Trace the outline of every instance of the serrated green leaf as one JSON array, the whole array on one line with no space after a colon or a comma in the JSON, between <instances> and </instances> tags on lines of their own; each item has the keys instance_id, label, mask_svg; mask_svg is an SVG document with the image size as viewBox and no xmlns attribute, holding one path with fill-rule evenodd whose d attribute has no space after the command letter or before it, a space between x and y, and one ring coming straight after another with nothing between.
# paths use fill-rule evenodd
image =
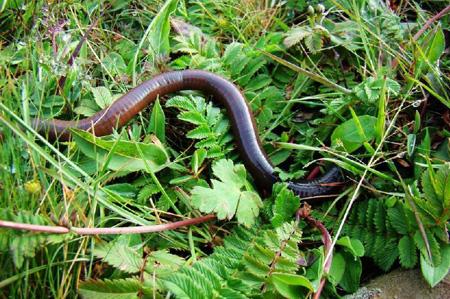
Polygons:
<instances>
[{"instance_id":1,"label":"serrated green leaf","mask_svg":"<svg viewBox=\"0 0 450 299\"><path fill-rule=\"evenodd\" d=\"M409 236L403 236L400 240L398 246L400 262L403 268L412 268L416 265L417 261L417 257L416 248L413 238Z\"/></svg>"},{"instance_id":2,"label":"serrated green leaf","mask_svg":"<svg viewBox=\"0 0 450 299\"><path fill-rule=\"evenodd\" d=\"M111 93L110 90L103 86L99 86L101 87L97 87L91 88L94 98L95 101L98 106L103 109L111 105L113 101L113 98Z\"/></svg>"},{"instance_id":3,"label":"serrated green leaf","mask_svg":"<svg viewBox=\"0 0 450 299\"><path fill-rule=\"evenodd\" d=\"M393 226L397 233L402 234L407 234L409 231L408 224L409 220L407 219L403 206L404 205L398 204L393 207L388 209L387 212L389 221L392 226Z\"/></svg>"},{"instance_id":4,"label":"serrated green leaf","mask_svg":"<svg viewBox=\"0 0 450 299\"><path fill-rule=\"evenodd\" d=\"M128 273L134 273L139 272L142 268L144 263L143 256L143 251L141 245L136 246L132 246L132 242L133 238L140 238L139 236L127 235L123 235L112 241L106 244L98 245L94 248L93 253L96 256L103 259L103 261L118 269Z\"/></svg>"},{"instance_id":5,"label":"serrated green leaf","mask_svg":"<svg viewBox=\"0 0 450 299\"><path fill-rule=\"evenodd\" d=\"M189 131L186 135L186 137L194 139L201 139L209 137L212 134L208 125L204 124L203 124L194 129Z\"/></svg>"},{"instance_id":6,"label":"serrated green leaf","mask_svg":"<svg viewBox=\"0 0 450 299\"><path fill-rule=\"evenodd\" d=\"M304 27L298 27L291 29L286 35L286 37L283 42L285 46L289 48L296 44L300 42L306 37L311 34L310 30L308 28Z\"/></svg>"},{"instance_id":7,"label":"serrated green leaf","mask_svg":"<svg viewBox=\"0 0 450 299\"><path fill-rule=\"evenodd\" d=\"M300 202L298 197L292 191L288 189L286 184L277 184L273 186L272 192L275 197L273 208L273 216L271 220L273 226L277 227L281 225L285 222L291 219L300 206Z\"/></svg>"},{"instance_id":8,"label":"serrated green leaf","mask_svg":"<svg viewBox=\"0 0 450 299\"><path fill-rule=\"evenodd\" d=\"M186 111L179 114L178 117L181 120L189 122L193 124L198 125L207 124L207 121L201 112L197 111L195 111L189 110L191 111Z\"/></svg>"},{"instance_id":9,"label":"serrated green leaf","mask_svg":"<svg viewBox=\"0 0 450 299\"><path fill-rule=\"evenodd\" d=\"M208 188L197 186L192 190L192 202L195 207L206 213L216 212L219 219L231 219L236 213L239 222L248 226L252 224L259 213L259 209L262 204L261 200L257 194L251 191L240 190L247 184L245 169L243 165L234 165L231 160L222 159L215 163L212 168L214 175L222 181L212 179L212 188Z\"/></svg>"},{"instance_id":10,"label":"serrated green leaf","mask_svg":"<svg viewBox=\"0 0 450 299\"><path fill-rule=\"evenodd\" d=\"M442 259L441 263L436 266L429 265L428 259L421 255L420 260L421 270L423 275L425 279L429 284L432 287L436 286L448 273L450 266L450 245L445 243L441 250Z\"/></svg>"},{"instance_id":11,"label":"serrated green leaf","mask_svg":"<svg viewBox=\"0 0 450 299\"><path fill-rule=\"evenodd\" d=\"M139 298L139 292L141 292L143 288L142 283L137 279L130 278L126 279L106 280L92 280L81 282L78 290L81 297L85 299L132 299Z\"/></svg>"}]
</instances>

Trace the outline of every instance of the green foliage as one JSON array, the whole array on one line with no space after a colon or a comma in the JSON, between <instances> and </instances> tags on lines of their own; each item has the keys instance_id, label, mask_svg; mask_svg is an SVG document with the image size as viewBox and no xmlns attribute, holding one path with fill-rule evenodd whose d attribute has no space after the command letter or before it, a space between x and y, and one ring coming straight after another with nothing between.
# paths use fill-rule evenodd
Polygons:
<instances>
[{"instance_id":1,"label":"green foliage","mask_svg":"<svg viewBox=\"0 0 450 299\"><path fill-rule=\"evenodd\" d=\"M246 229L238 228L224 240L224 246L216 247L213 254L196 262L191 266L183 268L165 280L165 286L179 298L210 298L229 297L238 298L257 297L261 295L277 294L277 289L285 289L282 284L312 287L302 275L293 275L299 269L297 262L299 252L297 244L300 240L300 233L296 225L286 223L275 230L271 229L266 230L259 228ZM298 281L293 283L285 280L290 278ZM292 275L286 278L285 274ZM272 276L276 277L272 281Z\"/></svg>"},{"instance_id":2,"label":"green foliage","mask_svg":"<svg viewBox=\"0 0 450 299\"><path fill-rule=\"evenodd\" d=\"M212 188L207 188L200 186L194 187L192 191L192 204L201 211L207 213L216 212L218 219L231 219L235 214L238 222L247 226L253 225L259 213L259 209L263 204L258 194L253 191L242 190L242 188L249 185L246 176L246 171L244 166L240 164L234 165L232 161L221 159L212 166L213 174L221 181L212 179Z\"/></svg>"},{"instance_id":3,"label":"green foliage","mask_svg":"<svg viewBox=\"0 0 450 299\"><path fill-rule=\"evenodd\" d=\"M362 241L366 251L365 255L372 257L377 265L385 271L389 270L398 257L402 268L413 268L418 263L418 256L420 252L420 262L423 275L431 285L435 285L443 278L442 269L447 266L449 262L447 254L448 238L446 224L448 220L448 204L446 191L448 186L450 165L446 163L436 173L431 167L422 174L422 194L412 197L418 209L416 212L408 203L395 198L380 200L373 199L356 204L344 229L347 234Z\"/></svg>"},{"instance_id":4,"label":"green foliage","mask_svg":"<svg viewBox=\"0 0 450 299\"><path fill-rule=\"evenodd\" d=\"M427 20L445 7L440 3L395 6L396 1L249 1L227 0L69 2L62 4L39 1L0 1L0 204L9 211L1 219L30 223L56 225L43 215L78 215L73 225L102 227L167 223L196 216L202 211L212 211L225 218L236 217L237 223L223 221L159 233L136 236L68 238L68 243L50 245L65 238L3 229L0 235L1 261L0 284L8 298L75 297L79 285L79 295L90 298L203 297L306 297L316 290L322 276L329 280L321 297L337 297L358 288L361 273L366 273L364 254L385 270L398 265L407 268L420 267L428 284L435 286L449 268L448 232L449 210L448 170L450 133L446 130L450 63L445 48L446 16L433 24L416 41L412 38ZM95 114L142 81L172 69L201 69L213 71L239 86L255 116L261 142L282 179L294 180L304 176L311 162L322 157L353 171L341 195L345 196L364 169L368 170L344 231L336 244L331 273L323 275L324 249L310 244L320 244L318 230L304 230L305 246L297 246L299 235L297 227L288 225L299 205L298 199L282 184L275 186L271 199L265 199L264 211L233 149L229 121L217 105L196 94L186 93L160 101L177 110L177 118L186 122L180 129L179 121L173 122L173 109L163 110L159 102L110 137L96 138L86 133L75 133L75 142L53 142L54 148L36 137L29 125L29 117L75 119ZM331 205L314 204L315 217L326 222L333 237L341 218L341 202ZM173 18L187 22L189 28L176 35L169 25ZM296 144L302 151L279 147L279 142ZM69 66L69 60L80 40L84 44ZM228 165L217 171L216 163ZM240 222L253 228L241 228ZM225 234L224 246L218 246ZM213 177L211 188L206 182Z\"/></svg>"},{"instance_id":5,"label":"green foliage","mask_svg":"<svg viewBox=\"0 0 450 299\"><path fill-rule=\"evenodd\" d=\"M356 150L362 146L366 142L370 142L375 136L375 130L376 118L372 116L367 115L363 115L356 118L350 119L336 127L331 137L332 145L337 147L341 146L348 152L350 153Z\"/></svg>"},{"instance_id":6,"label":"green foliage","mask_svg":"<svg viewBox=\"0 0 450 299\"><path fill-rule=\"evenodd\" d=\"M75 143L83 154L92 159L102 167L106 167L113 170L128 172L142 170L149 172L156 172L166 167L169 160L165 149L161 144L149 143L135 142L123 140L112 140L109 138L99 138L87 132L79 130L71 130Z\"/></svg>"},{"instance_id":7,"label":"green foliage","mask_svg":"<svg viewBox=\"0 0 450 299\"><path fill-rule=\"evenodd\" d=\"M151 115L149 127L148 131L153 133L157 136L160 141L164 143L165 141L165 129L166 125L165 120L165 115L160 104L159 99L158 98L153 107Z\"/></svg>"},{"instance_id":8,"label":"green foliage","mask_svg":"<svg viewBox=\"0 0 450 299\"><path fill-rule=\"evenodd\" d=\"M83 299L104 299L113 298L122 299L141 298L143 294L149 297L152 295L152 291L150 287L142 285L144 284L136 278L130 278L126 279L104 280L90 281L82 282L79 287L79 293Z\"/></svg>"},{"instance_id":9,"label":"green foliage","mask_svg":"<svg viewBox=\"0 0 450 299\"><path fill-rule=\"evenodd\" d=\"M273 216L271 219L271 222L274 227L278 227L282 225L282 224L291 220L293 216L300 206L300 202L298 197L292 191L288 189L286 184L275 184L272 191L274 199L274 202L272 210Z\"/></svg>"},{"instance_id":10,"label":"green foliage","mask_svg":"<svg viewBox=\"0 0 450 299\"><path fill-rule=\"evenodd\" d=\"M359 99L365 103L370 104L375 104L380 97L383 89L390 94L390 96L397 96L400 90L400 86L397 82L392 79L388 78L381 78L377 79L370 77L363 82L356 86L355 86L354 90L355 94Z\"/></svg>"},{"instance_id":11,"label":"green foliage","mask_svg":"<svg viewBox=\"0 0 450 299\"><path fill-rule=\"evenodd\" d=\"M35 257L37 251L46 245L51 244L60 243L69 237L62 235L52 235L38 234L27 231L17 231L5 229L0 229L0 252L7 254L9 252L12 257L13 263L18 269L22 268L26 259ZM9 221L27 224L44 225L48 224L51 222L45 217L24 212L14 213L6 209L0 209L0 220Z\"/></svg>"},{"instance_id":12,"label":"green foliage","mask_svg":"<svg viewBox=\"0 0 450 299\"><path fill-rule=\"evenodd\" d=\"M207 150L207 157L212 158L217 158L221 157L231 149L229 143L233 137L228 133L229 125L228 120L224 118L219 109L210 103L206 104L205 100L200 97L191 97L175 96L166 102L166 107L175 107L181 110L181 112L178 116L178 118L197 126L195 129L193 129L186 133L186 137L193 139L200 139L196 144L196 148L203 148Z\"/></svg>"}]
</instances>

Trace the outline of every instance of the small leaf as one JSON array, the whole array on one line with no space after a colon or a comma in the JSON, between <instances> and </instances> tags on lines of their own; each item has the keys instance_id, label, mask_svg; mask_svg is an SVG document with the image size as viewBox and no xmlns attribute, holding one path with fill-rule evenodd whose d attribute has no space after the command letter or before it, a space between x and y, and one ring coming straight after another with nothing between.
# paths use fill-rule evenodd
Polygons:
<instances>
[{"instance_id":1,"label":"small leaf","mask_svg":"<svg viewBox=\"0 0 450 299\"><path fill-rule=\"evenodd\" d=\"M165 141L165 115L163 110L160 104L159 99L157 99L153 107L150 120L149 128L149 132L154 133L161 142L164 143Z\"/></svg>"},{"instance_id":2,"label":"small leaf","mask_svg":"<svg viewBox=\"0 0 450 299\"><path fill-rule=\"evenodd\" d=\"M204 149L197 149L192 156L191 163L191 167L194 173L197 174L200 166L202 165L207 155L207 151Z\"/></svg>"},{"instance_id":3,"label":"small leaf","mask_svg":"<svg viewBox=\"0 0 450 299\"><path fill-rule=\"evenodd\" d=\"M133 238L138 238L139 243L141 238L137 235L121 235L116 239L108 243L96 246L93 251L93 254L109 264L114 267L128 273L135 273L140 271L144 263L143 257L143 251L141 245L133 245Z\"/></svg>"},{"instance_id":4,"label":"small leaf","mask_svg":"<svg viewBox=\"0 0 450 299\"><path fill-rule=\"evenodd\" d=\"M109 73L113 76L117 76L126 73L127 67L127 66L124 60L121 55L115 52L111 52L102 61L103 65Z\"/></svg>"},{"instance_id":5,"label":"small leaf","mask_svg":"<svg viewBox=\"0 0 450 299\"><path fill-rule=\"evenodd\" d=\"M289 48L296 44L300 43L304 38L311 34L311 32L305 27L298 27L290 30L286 35L287 35L283 42L285 46Z\"/></svg>"},{"instance_id":6,"label":"small leaf","mask_svg":"<svg viewBox=\"0 0 450 299\"><path fill-rule=\"evenodd\" d=\"M99 86L101 87L95 87L91 88L91 90L94 96L94 99L98 106L103 109L111 105L113 101L113 98L111 93L110 90L103 86Z\"/></svg>"},{"instance_id":7,"label":"small leaf","mask_svg":"<svg viewBox=\"0 0 450 299\"><path fill-rule=\"evenodd\" d=\"M416 248L414 241L410 236L403 236L400 240L398 245L400 262L403 268L412 268L416 265L417 261L417 257Z\"/></svg>"},{"instance_id":8,"label":"small leaf","mask_svg":"<svg viewBox=\"0 0 450 299\"><path fill-rule=\"evenodd\" d=\"M250 191L245 191L241 193L236 214L238 222L245 225L245 226L249 227L255 224L255 220L259 214L259 210L263 204L258 194L254 192Z\"/></svg>"},{"instance_id":9,"label":"small leaf","mask_svg":"<svg viewBox=\"0 0 450 299\"><path fill-rule=\"evenodd\" d=\"M298 197L292 191L288 189L286 184L275 184L272 192L275 197L273 208L273 216L271 220L273 226L277 227L281 225L285 222L291 219L300 206L300 202Z\"/></svg>"},{"instance_id":10,"label":"small leaf","mask_svg":"<svg viewBox=\"0 0 450 299\"><path fill-rule=\"evenodd\" d=\"M351 293L355 292L358 288L360 284L360 279L362 271L362 264L359 258L355 258L350 254L346 252L342 253L346 263L345 271L339 284L345 291Z\"/></svg>"},{"instance_id":11,"label":"small leaf","mask_svg":"<svg viewBox=\"0 0 450 299\"><path fill-rule=\"evenodd\" d=\"M347 236L345 236L337 240L336 244L340 245L348 249L351 254L358 257L364 256L364 247L361 241L357 239L352 239Z\"/></svg>"},{"instance_id":12,"label":"small leaf","mask_svg":"<svg viewBox=\"0 0 450 299\"><path fill-rule=\"evenodd\" d=\"M339 125L333 132L331 138L333 146L337 146L341 142L348 153L350 153L356 150L363 145L364 142L368 142L375 137L375 125L378 118L371 116L367 115L363 115L358 117L363 130L365 138L359 133L358 127L354 119L351 119Z\"/></svg>"},{"instance_id":13,"label":"small leaf","mask_svg":"<svg viewBox=\"0 0 450 299\"><path fill-rule=\"evenodd\" d=\"M413 154L415 149L416 139L416 134L408 134L407 139L407 153L409 157L412 157Z\"/></svg>"}]
</instances>

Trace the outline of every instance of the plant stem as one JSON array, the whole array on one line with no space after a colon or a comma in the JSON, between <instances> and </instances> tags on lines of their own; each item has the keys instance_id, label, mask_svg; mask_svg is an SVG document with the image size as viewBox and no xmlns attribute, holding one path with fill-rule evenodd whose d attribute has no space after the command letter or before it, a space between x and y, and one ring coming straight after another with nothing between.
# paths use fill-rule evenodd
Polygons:
<instances>
[{"instance_id":1,"label":"plant stem","mask_svg":"<svg viewBox=\"0 0 450 299\"><path fill-rule=\"evenodd\" d=\"M210 214L208 215L164 224L140 226L121 227L103 228L86 228L58 226L38 225L6 221L0 220L0 227L12 229L55 234L61 234L74 233L80 235L94 235L117 234L141 234L155 232L159 232L167 230L173 230L181 227L194 225L210 221L217 217L214 215Z\"/></svg>"}]
</instances>

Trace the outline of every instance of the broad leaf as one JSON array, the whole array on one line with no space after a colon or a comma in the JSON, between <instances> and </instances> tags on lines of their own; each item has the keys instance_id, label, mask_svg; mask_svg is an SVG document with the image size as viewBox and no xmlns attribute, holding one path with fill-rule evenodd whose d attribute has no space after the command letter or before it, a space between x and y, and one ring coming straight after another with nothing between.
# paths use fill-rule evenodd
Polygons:
<instances>
[{"instance_id":1,"label":"broad leaf","mask_svg":"<svg viewBox=\"0 0 450 299\"><path fill-rule=\"evenodd\" d=\"M354 119L351 119L339 125L333 132L331 138L333 147L334 146L342 145L349 154L362 146L364 142L368 142L375 137L375 127L377 118L372 116L367 115L363 115L358 117L364 133L362 137L359 131L358 126Z\"/></svg>"},{"instance_id":2,"label":"broad leaf","mask_svg":"<svg viewBox=\"0 0 450 299\"><path fill-rule=\"evenodd\" d=\"M248 226L252 225L259 213L259 209L263 204L258 194L252 191L240 190L247 184L245 167L242 164L234 165L232 161L223 159L214 164L212 168L214 174L219 180L212 179L212 188L208 188L197 186L192 190L192 201L194 206L203 212L207 213L216 212L219 219L230 219L236 214L239 222Z\"/></svg>"},{"instance_id":3,"label":"broad leaf","mask_svg":"<svg viewBox=\"0 0 450 299\"><path fill-rule=\"evenodd\" d=\"M169 162L167 153L161 145L150 143L135 142L120 140L110 140L103 138L99 138L87 132L73 129L72 135L76 145L84 154L102 165L106 163L108 168L112 170L131 171L138 171L140 170L156 172L166 167L167 163Z\"/></svg>"},{"instance_id":4,"label":"broad leaf","mask_svg":"<svg viewBox=\"0 0 450 299\"><path fill-rule=\"evenodd\" d=\"M448 245L442 246L441 253L442 258L441 262L438 266L434 267L428 263L427 258L425 258L421 254L420 262L422 273L425 279L429 284L432 287L436 286L448 273L450 266L450 245L446 244Z\"/></svg>"}]
</instances>

